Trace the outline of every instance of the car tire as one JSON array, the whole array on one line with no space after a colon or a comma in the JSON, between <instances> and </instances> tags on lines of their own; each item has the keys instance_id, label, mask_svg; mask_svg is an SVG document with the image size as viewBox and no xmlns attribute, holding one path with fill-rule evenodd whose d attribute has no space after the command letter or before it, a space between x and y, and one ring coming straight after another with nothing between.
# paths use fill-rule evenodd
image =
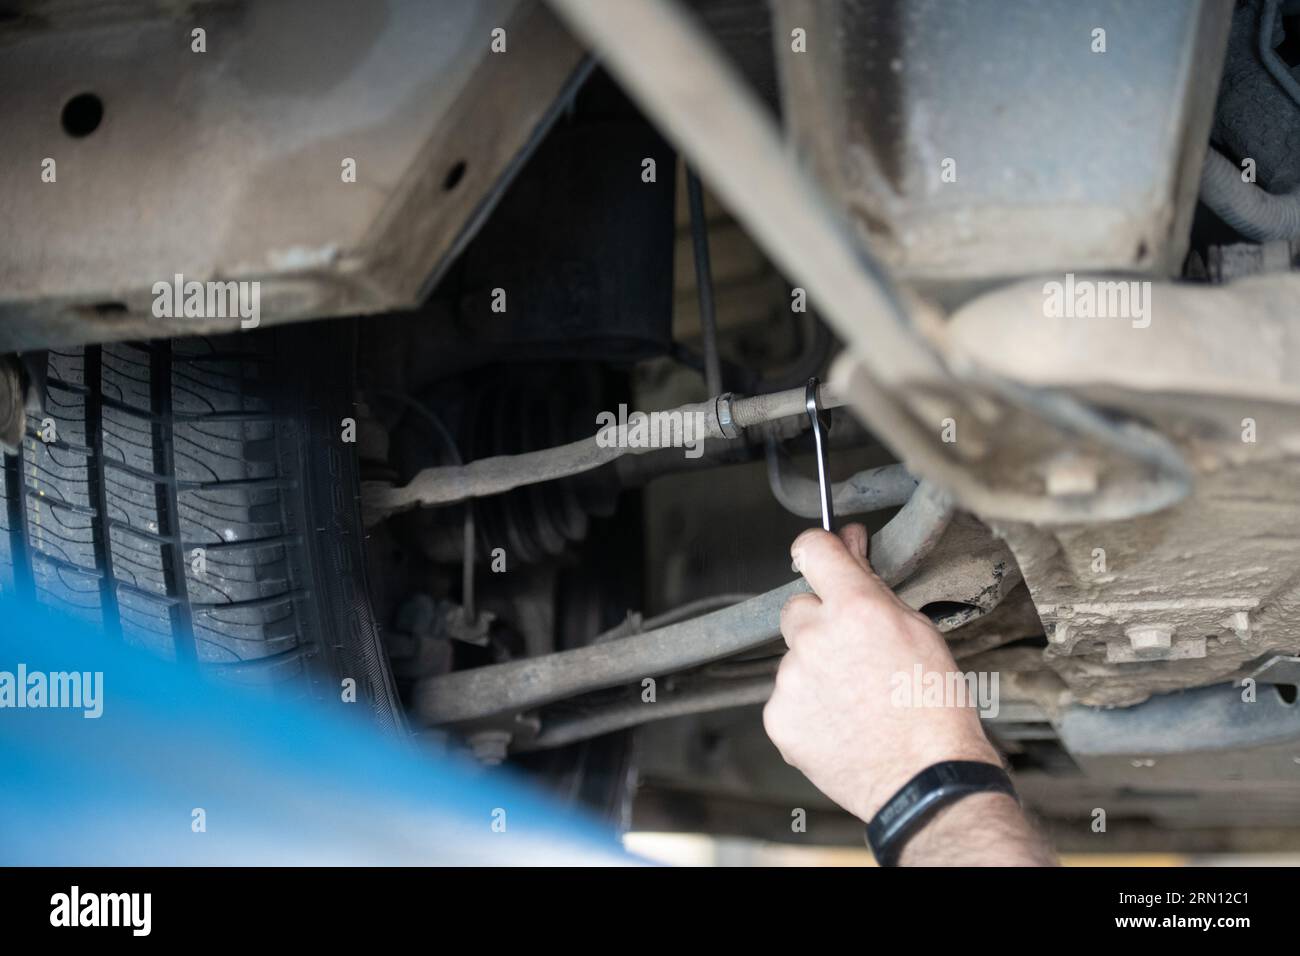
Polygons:
<instances>
[{"instance_id":1,"label":"car tire","mask_svg":"<svg viewBox=\"0 0 1300 956\"><path fill-rule=\"evenodd\" d=\"M305 697L355 712L358 707L387 732L401 733L404 722L389 666L369 604L358 487L353 406L355 325L350 322L322 322L216 337L68 348L25 359L44 373L42 412L30 416L19 456L5 456L0 475L0 595L27 598L92 622L107 636L283 697Z\"/></svg>"}]
</instances>

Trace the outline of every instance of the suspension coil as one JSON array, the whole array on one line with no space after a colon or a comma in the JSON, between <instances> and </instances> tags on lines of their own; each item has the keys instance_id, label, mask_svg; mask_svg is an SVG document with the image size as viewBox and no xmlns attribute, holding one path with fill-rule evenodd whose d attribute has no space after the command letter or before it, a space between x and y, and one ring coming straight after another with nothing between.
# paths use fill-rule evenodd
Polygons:
<instances>
[{"instance_id":1,"label":"suspension coil","mask_svg":"<svg viewBox=\"0 0 1300 956\"><path fill-rule=\"evenodd\" d=\"M534 370L508 370L479 383L464 397L455 438L466 461L549 448L589 436L595 425L601 385L599 374L586 366L539 374ZM520 488L474 501L476 557L479 562L491 562L493 549L504 548L510 563L533 563L562 554L568 545L586 539L591 517L612 514L619 487L612 477L598 472ZM464 505L439 510L435 531L427 540L431 558L443 561L460 560L464 549L461 526Z\"/></svg>"}]
</instances>

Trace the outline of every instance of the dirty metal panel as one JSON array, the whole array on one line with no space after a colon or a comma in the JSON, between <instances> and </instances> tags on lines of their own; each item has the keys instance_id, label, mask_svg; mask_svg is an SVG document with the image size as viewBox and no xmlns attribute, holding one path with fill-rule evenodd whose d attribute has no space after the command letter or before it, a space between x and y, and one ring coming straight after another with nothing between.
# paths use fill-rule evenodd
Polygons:
<instances>
[{"instance_id":1,"label":"dirty metal panel","mask_svg":"<svg viewBox=\"0 0 1300 956\"><path fill-rule=\"evenodd\" d=\"M1258 696L1248 697L1236 686L1216 686L1158 697L1130 709L1069 707L1055 723L1062 742L1094 787L1109 785L1136 795L1143 794L1157 798L1151 808L1170 825L1187 825L1207 815L1217 822L1236 822L1254 825L1290 825L1300 805L1300 709L1269 687L1258 687ZM1158 797L1185 794L1183 801L1160 801ZM1206 814L1218 803L1217 814Z\"/></svg>"},{"instance_id":2,"label":"dirty metal panel","mask_svg":"<svg viewBox=\"0 0 1300 956\"><path fill-rule=\"evenodd\" d=\"M1149 320L1048 318L1043 312L1043 282L1028 281L979 297L953 315L947 347L953 361L973 361L995 372L1018 375L1029 385L1053 384L1092 404L1148 423L1175 442L1196 473L1187 498L1162 511L1126 521L1038 526L1009 520L995 524L1016 557L1049 636L1045 662L1064 679L1078 703L1126 707L1152 695L1249 676L1267 659L1300 651L1300 391L1293 372L1300 364L1300 274L1279 274L1244 279L1219 287L1151 282Z\"/></svg>"},{"instance_id":3,"label":"dirty metal panel","mask_svg":"<svg viewBox=\"0 0 1300 956\"><path fill-rule=\"evenodd\" d=\"M1190 690L1181 694L1158 697L1135 707L1118 709L1075 707L1065 709L1054 724L1063 744L1076 759L1118 757L1138 761L1153 768L1170 755L1211 752L1227 752L1278 745L1290 748L1286 762L1291 768L1281 775L1300 788L1300 770L1290 758L1300 747L1300 710L1269 689L1250 700L1240 689L1220 686ZM1225 767L1200 764L1197 772L1206 777L1225 773Z\"/></svg>"},{"instance_id":4,"label":"dirty metal panel","mask_svg":"<svg viewBox=\"0 0 1300 956\"><path fill-rule=\"evenodd\" d=\"M1066 269L1116 269L1168 274L1182 261L1233 5L1227 0L1127 0L1006 3L1001 0L796 0L778 5L778 67L783 71L785 115L796 142L883 256L907 279L952 283ZM797 27L806 30L807 54L791 52L788 38Z\"/></svg>"},{"instance_id":5,"label":"dirty metal panel","mask_svg":"<svg viewBox=\"0 0 1300 956\"><path fill-rule=\"evenodd\" d=\"M466 239L466 224L485 213L486 199L556 106L557 98L580 71L582 52L545 7L527 0L398 0L361 4L340 0L280 0L264 3L22 5L0 25L0 112L6 128L0 143L0 352L61 343L182 334L238 327L238 320L160 319L152 315L153 284L180 274L187 280L258 280L263 322L399 308L415 304L450 251ZM70 100L92 95L102 111L97 125L66 113ZM505 53L490 49L496 28L505 29ZM41 180L46 158L54 160L55 182ZM344 182L344 161L355 160L355 182ZM195 52L193 30L202 28L206 52Z\"/></svg>"}]
</instances>

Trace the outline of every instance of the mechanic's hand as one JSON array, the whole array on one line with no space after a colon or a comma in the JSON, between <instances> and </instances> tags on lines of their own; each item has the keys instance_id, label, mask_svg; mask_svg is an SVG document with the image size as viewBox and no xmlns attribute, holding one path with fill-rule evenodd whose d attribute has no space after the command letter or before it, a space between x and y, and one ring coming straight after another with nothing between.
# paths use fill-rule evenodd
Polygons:
<instances>
[{"instance_id":1,"label":"mechanic's hand","mask_svg":"<svg viewBox=\"0 0 1300 956\"><path fill-rule=\"evenodd\" d=\"M862 524L851 524L837 535L821 530L804 531L791 545L793 561L816 593L792 596L781 612L781 629L789 646L776 677L775 690L764 711L764 727L786 761L802 771L825 795L866 822L910 778L933 763L956 758L1001 764L998 755L986 737L974 707L922 707L897 704L894 689L902 679L912 683L915 664L925 673L951 674L958 669L946 643L927 618L904 604L872 570L867 560L868 536Z\"/></svg>"}]
</instances>

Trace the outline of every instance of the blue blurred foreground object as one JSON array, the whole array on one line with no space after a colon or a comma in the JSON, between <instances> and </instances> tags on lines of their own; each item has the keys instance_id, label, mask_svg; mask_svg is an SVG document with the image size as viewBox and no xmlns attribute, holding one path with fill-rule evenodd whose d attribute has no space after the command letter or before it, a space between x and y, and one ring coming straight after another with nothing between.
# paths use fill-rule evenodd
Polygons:
<instances>
[{"instance_id":1,"label":"blue blurred foreground object","mask_svg":"<svg viewBox=\"0 0 1300 956\"><path fill-rule=\"evenodd\" d=\"M257 865L394 864L398 865L625 864L636 862L623 852L614 834L554 804L504 772L485 772L469 762L425 756L415 744L384 737L361 723L319 712L309 705L291 706L211 682L184 665L168 663L109 641L85 626L10 602L0 602L0 863L12 865Z\"/></svg>"}]
</instances>

